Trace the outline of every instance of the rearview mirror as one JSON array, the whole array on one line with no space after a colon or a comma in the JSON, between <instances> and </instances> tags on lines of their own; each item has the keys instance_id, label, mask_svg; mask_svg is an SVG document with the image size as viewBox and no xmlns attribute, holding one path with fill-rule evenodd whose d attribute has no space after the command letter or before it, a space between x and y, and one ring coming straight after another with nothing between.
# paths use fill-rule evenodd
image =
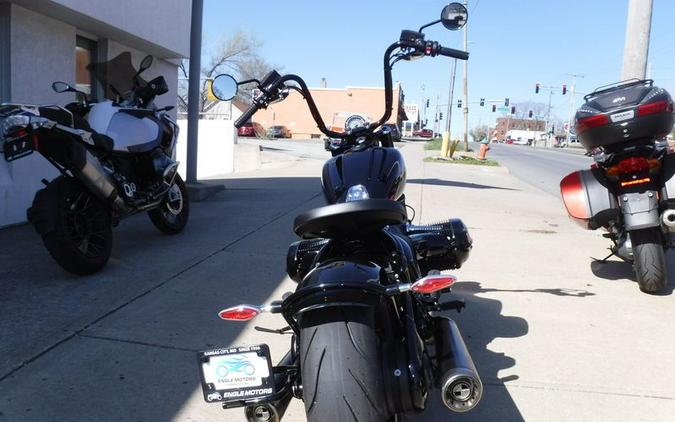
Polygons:
<instances>
[{"instance_id":1,"label":"rearview mirror","mask_svg":"<svg viewBox=\"0 0 675 422\"><path fill-rule=\"evenodd\" d=\"M468 18L468 12L464 5L460 3L455 2L449 4L443 8L441 15L441 21L443 25L446 29L453 30L458 30L465 26Z\"/></svg>"},{"instance_id":2,"label":"rearview mirror","mask_svg":"<svg viewBox=\"0 0 675 422\"><path fill-rule=\"evenodd\" d=\"M55 92L60 93L67 92L71 92L75 91L75 89L65 82L57 81L52 84L52 88Z\"/></svg>"},{"instance_id":3,"label":"rearview mirror","mask_svg":"<svg viewBox=\"0 0 675 422\"><path fill-rule=\"evenodd\" d=\"M148 55L143 58L143 59L140 64L140 67L138 72L139 74L144 71L151 67L151 66L153 62L153 56L149 55Z\"/></svg>"},{"instance_id":4,"label":"rearview mirror","mask_svg":"<svg viewBox=\"0 0 675 422\"><path fill-rule=\"evenodd\" d=\"M238 84L236 80L231 75L227 74L222 74L217 76L213 80L211 84L211 90L214 96L218 99L222 101L228 101L235 97L238 91Z\"/></svg>"}]
</instances>

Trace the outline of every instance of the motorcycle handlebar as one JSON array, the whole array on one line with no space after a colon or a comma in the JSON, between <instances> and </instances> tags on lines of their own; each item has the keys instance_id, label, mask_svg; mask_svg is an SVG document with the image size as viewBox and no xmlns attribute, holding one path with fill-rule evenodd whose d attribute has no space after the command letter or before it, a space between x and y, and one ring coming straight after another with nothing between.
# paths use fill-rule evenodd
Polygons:
<instances>
[{"instance_id":1,"label":"motorcycle handlebar","mask_svg":"<svg viewBox=\"0 0 675 422\"><path fill-rule=\"evenodd\" d=\"M234 125L236 128L240 128L242 126L257 112L259 108L257 104L253 104L235 121Z\"/></svg>"},{"instance_id":2,"label":"motorcycle handlebar","mask_svg":"<svg viewBox=\"0 0 675 422\"><path fill-rule=\"evenodd\" d=\"M440 55L455 58L461 60L468 60L469 56L469 53L465 51L439 46L439 48L437 54Z\"/></svg>"}]
</instances>

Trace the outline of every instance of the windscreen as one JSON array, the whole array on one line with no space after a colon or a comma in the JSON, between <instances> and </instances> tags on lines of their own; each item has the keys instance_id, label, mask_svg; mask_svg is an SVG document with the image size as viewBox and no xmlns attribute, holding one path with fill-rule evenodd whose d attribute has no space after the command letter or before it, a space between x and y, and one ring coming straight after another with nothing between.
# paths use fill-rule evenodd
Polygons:
<instances>
[{"instance_id":1,"label":"windscreen","mask_svg":"<svg viewBox=\"0 0 675 422\"><path fill-rule=\"evenodd\" d=\"M93 63L87 66L87 69L91 71L96 79L104 88L105 98L112 100L117 99L116 91L121 95L133 90L137 86L134 81L135 77L137 85L144 86L148 83L137 75L137 69L133 66L131 52L123 52L109 61L103 62Z\"/></svg>"}]
</instances>

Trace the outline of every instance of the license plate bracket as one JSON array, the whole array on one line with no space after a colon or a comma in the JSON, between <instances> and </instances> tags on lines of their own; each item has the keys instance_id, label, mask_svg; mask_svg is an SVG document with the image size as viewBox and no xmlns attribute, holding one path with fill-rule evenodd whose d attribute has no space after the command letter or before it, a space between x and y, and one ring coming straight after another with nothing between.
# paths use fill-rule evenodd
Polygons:
<instances>
[{"instance_id":1,"label":"license plate bracket","mask_svg":"<svg viewBox=\"0 0 675 422\"><path fill-rule=\"evenodd\" d=\"M29 136L23 136L15 138L6 140L3 146L3 151L6 161L13 161L20 158L24 157L33 153L34 147L32 138Z\"/></svg>"},{"instance_id":2,"label":"license plate bracket","mask_svg":"<svg viewBox=\"0 0 675 422\"><path fill-rule=\"evenodd\" d=\"M266 344L252 346L238 347L229 347L198 352L203 397L206 402L222 402L229 407L240 406L249 401L263 399L272 396L276 393L272 366L269 348Z\"/></svg>"}]
</instances>

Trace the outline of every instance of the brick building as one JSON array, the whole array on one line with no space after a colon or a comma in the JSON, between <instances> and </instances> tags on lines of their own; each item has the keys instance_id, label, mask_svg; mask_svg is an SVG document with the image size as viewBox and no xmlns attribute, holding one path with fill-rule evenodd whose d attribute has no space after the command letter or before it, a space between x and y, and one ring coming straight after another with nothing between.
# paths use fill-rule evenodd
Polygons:
<instances>
[{"instance_id":1,"label":"brick building","mask_svg":"<svg viewBox=\"0 0 675 422\"><path fill-rule=\"evenodd\" d=\"M496 121L496 126L490 130L491 138L497 138L497 140L502 141L506 139L507 132L514 130L524 131L543 132L546 128L546 122L542 120L520 119L508 117L499 117Z\"/></svg>"}]
</instances>

